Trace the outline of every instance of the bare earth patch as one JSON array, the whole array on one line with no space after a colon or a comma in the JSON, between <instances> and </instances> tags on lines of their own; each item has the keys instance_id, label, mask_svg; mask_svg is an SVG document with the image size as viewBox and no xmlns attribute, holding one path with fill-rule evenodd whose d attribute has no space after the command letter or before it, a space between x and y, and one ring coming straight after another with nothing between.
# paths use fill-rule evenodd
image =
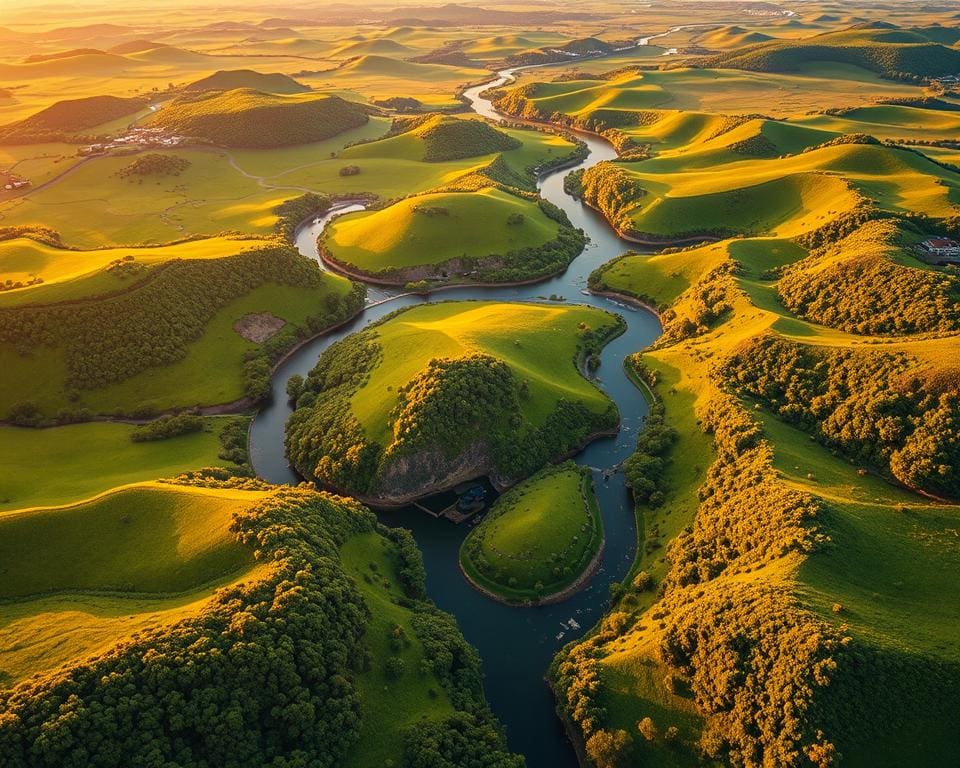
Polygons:
<instances>
[{"instance_id":1,"label":"bare earth patch","mask_svg":"<svg viewBox=\"0 0 960 768\"><path fill-rule=\"evenodd\" d=\"M283 319L266 312L262 313L247 314L236 321L233 325L234 330L245 339L257 343L261 343L273 337L286 323Z\"/></svg>"}]
</instances>

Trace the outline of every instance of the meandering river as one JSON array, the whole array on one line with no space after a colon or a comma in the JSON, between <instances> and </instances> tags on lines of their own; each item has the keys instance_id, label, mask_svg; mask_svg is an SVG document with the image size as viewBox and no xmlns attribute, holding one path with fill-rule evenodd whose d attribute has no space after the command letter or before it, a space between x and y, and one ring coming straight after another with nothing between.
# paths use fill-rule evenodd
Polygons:
<instances>
[{"instance_id":1,"label":"meandering river","mask_svg":"<svg viewBox=\"0 0 960 768\"><path fill-rule=\"evenodd\" d=\"M620 472L605 480L599 470L616 466L631 453L648 408L622 369L623 357L650 344L661 332L654 314L584 293L590 272L631 247L617 237L600 215L563 193L562 179L572 168L546 173L539 181L541 195L565 210L574 226L584 229L591 241L563 274L535 285L497 288L456 288L436 294L432 300L480 299L504 301L542 301L553 293L575 302L618 312L627 321L627 331L603 350L598 382L615 401L621 413L622 427L619 435L595 441L575 458L578 463L595 469L595 483L607 539L601 570L585 588L563 603L539 608L516 608L493 602L471 588L458 571L458 550L470 527L434 518L415 508L380 513L386 525L409 527L423 552L429 595L441 608L455 615L467 640L477 647L483 659L486 694L494 711L507 728L510 748L525 755L530 768L575 768L576 756L555 713L553 697L543 681L548 665L559 647L588 631L607 607L610 584L623 580L636 552L636 528L633 508ZM298 483L284 456L284 424L290 413L285 392L286 381L294 374L306 375L324 348L396 309L431 300L371 286L367 309L354 321L303 346L280 366L273 380L273 399L255 416L250 435L251 462L259 476L274 483ZM492 82L469 89L464 94L478 114L495 120L502 118L480 93L511 80L514 70L505 70ZM575 168L585 168L617 156L613 148L599 137L582 134L591 154ZM296 243L303 254L318 260L316 240L331 214L300 230ZM563 628L570 617L580 624L580 631Z\"/></svg>"}]
</instances>

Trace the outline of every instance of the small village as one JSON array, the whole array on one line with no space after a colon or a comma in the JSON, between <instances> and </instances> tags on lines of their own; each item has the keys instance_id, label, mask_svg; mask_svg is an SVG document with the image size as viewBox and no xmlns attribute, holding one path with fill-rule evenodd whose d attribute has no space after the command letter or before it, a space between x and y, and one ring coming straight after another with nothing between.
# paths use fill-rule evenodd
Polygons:
<instances>
[{"instance_id":1,"label":"small village","mask_svg":"<svg viewBox=\"0 0 960 768\"><path fill-rule=\"evenodd\" d=\"M185 136L172 135L160 128L134 127L121 136L116 137L107 142L96 143L82 147L78 153L82 156L95 156L104 154L112 150L149 147L162 148L170 148L183 145L187 140Z\"/></svg>"},{"instance_id":2,"label":"small village","mask_svg":"<svg viewBox=\"0 0 960 768\"><path fill-rule=\"evenodd\" d=\"M955 265L960 265L960 243L952 239L946 238L928 238L920 243L917 247L918 254L928 263L942 266Z\"/></svg>"}]
</instances>

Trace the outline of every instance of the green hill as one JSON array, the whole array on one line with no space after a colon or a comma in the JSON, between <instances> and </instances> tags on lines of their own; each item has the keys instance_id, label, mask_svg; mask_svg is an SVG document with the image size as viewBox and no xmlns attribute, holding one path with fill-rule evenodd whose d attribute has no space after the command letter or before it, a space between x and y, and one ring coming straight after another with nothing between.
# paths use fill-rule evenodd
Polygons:
<instances>
[{"instance_id":1,"label":"green hill","mask_svg":"<svg viewBox=\"0 0 960 768\"><path fill-rule=\"evenodd\" d=\"M511 489L498 499L491 510L468 535L460 548L460 564L463 571L474 585L510 602L537 602L560 593L586 574L600 551L603 540L602 520L595 499L589 470L568 462L549 467Z\"/></svg>"},{"instance_id":2,"label":"green hill","mask_svg":"<svg viewBox=\"0 0 960 768\"><path fill-rule=\"evenodd\" d=\"M583 249L583 235L571 228L565 218L548 204L493 187L487 187L469 192L439 192L409 197L380 210L359 212L337 218L325 232L320 243L324 257L345 269L400 284L425 279L444 281L507 282L544 276L563 268Z\"/></svg>"},{"instance_id":3,"label":"green hill","mask_svg":"<svg viewBox=\"0 0 960 768\"><path fill-rule=\"evenodd\" d=\"M711 68L725 68L764 72L791 72L801 70L814 62L829 62L855 65L887 77L904 76L933 77L957 73L960 69L960 52L922 34L908 30L885 29L869 26L824 34L799 40L763 42L697 61L696 66Z\"/></svg>"},{"instance_id":4,"label":"green hill","mask_svg":"<svg viewBox=\"0 0 960 768\"><path fill-rule=\"evenodd\" d=\"M30 765L41 747L50 764L67 765L79 754L93 754L100 765L118 766L155 760L183 763L276 764L294 753L309 764L376 765L401 756L406 764L468 764L481 758L507 768L519 768L523 759L508 753L503 735L483 698L479 659L451 619L426 600L422 560L409 532L384 528L358 503L303 489L273 488L251 481L194 480L195 487L155 484L123 490L71 507L7 515L0 518L4 563L13 568L2 589L0 647L4 652L4 677L0 680L1 736L10 765ZM148 733L130 723L153 722ZM101 744L104 733L111 734L109 751Z\"/></svg>"},{"instance_id":5,"label":"green hill","mask_svg":"<svg viewBox=\"0 0 960 768\"><path fill-rule=\"evenodd\" d=\"M287 75L279 73L262 73L247 69L239 70L220 70L213 74L184 86L183 91L231 91L237 89L248 89L270 94L287 94L300 93L311 90L308 86L303 85Z\"/></svg>"},{"instance_id":6,"label":"green hill","mask_svg":"<svg viewBox=\"0 0 960 768\"><path fill-rule=\"evenodd\" d=\"M120 118L137 113L147 105L148 100L143 97L92 96L84 98L60 101L24 120L4 126L0 126L0 142L9 144L18 142L35 143L42 141L54 141L66 133L84 131Z\"/></svg>"},{"instance_id":7,"label":"green hill","mask_svg":"<svg viewBox=\"0 0 960 768\"><path fill-rule=\"evenodd\" d=\"M449 302L415 307L396 314L326 350L308 379L287 426L287 452L297 470L326 486L389 505L401 504L487 473L498 483L523 478L617 424L616 409L606 396L579 373L577 358L596 350L622 329L614 316L587 307L477 302Z\"/></svg>"},{"instance_id":8,"label":"green hill","mask_svg":"<svg viewBox=\"0 0 960 768\"><path fill-rule=\"evenodd\" d=\"M395 157L430 162L444 162L514 150L523 146L521 141L482 120L464 119L442 115L427 115L420 117L395 119L389 135L380 141L366 143L348 148L342 153L342 157Z\"/></svg>"},{"instance_id":9,"label":"green hill","mask_svg":"<svg viewBox=\"0 0 960 768\"><path fill-rule=\"evenodd\" d=\"M268 241L253 249L216 258L173 259L151 267L127 260L108 267L134 271L129 285L104 295L0 309L0 357L16 382L0 391L0 414L29 425L61 414L64 418L85 417L92 413L131 413L143 409L223 403L247 397L257 400L268 392L271 362L300 338L352 315L362 303L363 289L323 271L291 247ZM245 326L257 328L267 319L265 335L253 335ZM214 380L209 375L212 366L221 372Z\"/></svg>"},{"instance_id":10,"label":"green hill","mask_svg":"<svg viewBox=\"0 0 960 768\"><path fill-rule=\"evenodd\" d=\"M211 91L182 95L152 116L148 123L172 132L224 146L255 148L276 147L320 141L365 124L370 117L364 107L332 95L298 94L289 95L269 94L247 89L237 89L223 92Z\"/></svg>"}]
</instances>

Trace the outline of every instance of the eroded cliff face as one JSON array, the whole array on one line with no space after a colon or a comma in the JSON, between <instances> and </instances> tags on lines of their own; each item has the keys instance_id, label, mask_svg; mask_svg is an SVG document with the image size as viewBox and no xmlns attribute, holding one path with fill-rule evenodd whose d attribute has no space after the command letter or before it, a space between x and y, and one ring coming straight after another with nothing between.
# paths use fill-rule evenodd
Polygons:
<instances>
[{"instance_id":1,"label":"eroded cliff face","mask_svg":"<svg viewBox=\"0 0 960 768\"><path fill-rule=\"evenodd\" d=\"M440 448L428 449L388 458L384 462L374 481L369 502L377 506L400 506L419 498L450 489L464 482L483 476L489 476L494 485L506 484L505 479L497 476L486 440L481 439L470 443L454 457L450 457Z\"/></svg>"}]
</instances>

